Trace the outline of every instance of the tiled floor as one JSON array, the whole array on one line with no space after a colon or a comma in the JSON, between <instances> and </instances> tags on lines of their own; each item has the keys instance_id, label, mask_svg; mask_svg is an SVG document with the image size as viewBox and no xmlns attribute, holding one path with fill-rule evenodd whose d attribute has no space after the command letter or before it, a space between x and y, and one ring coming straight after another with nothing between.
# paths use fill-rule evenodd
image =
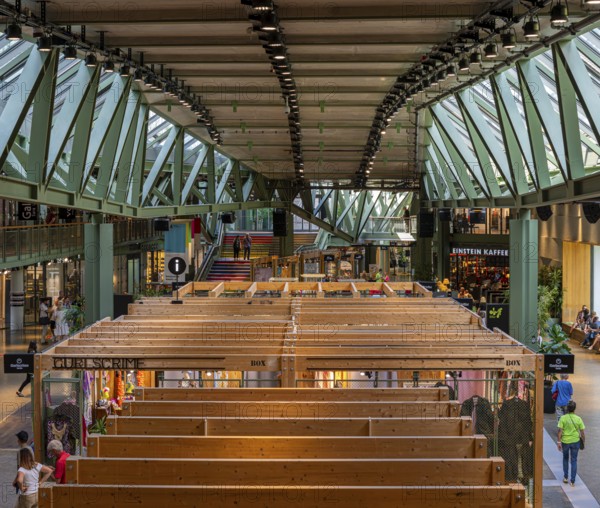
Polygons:
<instances>
[{"instance_id":1,"label":"tiled floor","mask_svg":"<svg viewBox=\"0 0 600 508\"><path fill-rule=\"evenodd\" d=\"M597 386L600 375L600 356L583 350L574 344L573 349L576 356L576 372L571 378L574 388L574 399L578 404L577 412L583 419L586 425L587 448L579 454L579 476L589 491L587 498L582 501L578 500L583 489L580 485L573 488L563 485L546 463L544 470L543 508L588 508L600 506L597 502L600 498L600 483L597 479L600 468L600 391ZM22 380L22 376L4 374L0 371L0 486L0 508L13 506L14 493L11 485L14 475L14 465L15 433L23 429L31 433L31 406L29 397L19 399L15 393ZM0 330L0 353L25 351L31 339L39 340L39 331L36 326L19 332ZM547 442L556 441L557 430L555 415L545 415L545 428L548 434ZM557 452L554 447L546 446L545 457L552 461L558 457L550 455ZM29 395L31 387L26 387L25 394Z\"/></svg>"}]
</instances>

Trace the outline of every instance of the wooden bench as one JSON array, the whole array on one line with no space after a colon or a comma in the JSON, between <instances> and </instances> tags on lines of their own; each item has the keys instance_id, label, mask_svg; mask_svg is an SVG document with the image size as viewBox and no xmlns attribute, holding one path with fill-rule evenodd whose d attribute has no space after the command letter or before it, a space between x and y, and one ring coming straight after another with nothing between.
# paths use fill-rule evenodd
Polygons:
<instances>
[{"instance_id":1,"label":"wooden bench","mask_svg":"<svg viewBox=\"0 0 600 508\"><path fill-rule=\"evenodd\" d=\"M358 436L174 436L89 435L87 442L88 457L157 458L184 458L211 459L234 458L244 459L311 458L359 459L372 458L487 458L487 441L485 436L401 436L397 437L381 436L362 437Z\"/></svg>"},{"instance_id":2,"label":"wooden bench","mask_svg":"<svg viewBox=\"0 0 600 508\"><path fill-rule=\"evenodd\" d=\"M253 402L262 401L333 401L337 402L346 401L362 401L369 402L392 401L447 401L449 391L447 387L438 388L405 388L391 389L387 388L371 389L322 389L298 388L294 389L284 388L205 389L183 388L135 388L135 401L151 401L155 400L164 401L176 401L180 400L191 401L249 401Z\"/></svg>"},{"instance_id":3,"label":"wooden bench","mask_svg":"<svg viewBox=\"0 0 600 508\"><path fill-rule=\"evenodd\" d=\"M157 401L133 401L122 403L122 414L128 416L183 416L206 417L229 417L253 419L274 418L311 418L318 419L340 417L402 418L409 417L455 417L459 415L460 405L457 401L429 402L412 401L408 402L387 401L383 402L337 402L303 401L288 402L270 401Z\"/></svg>"},{"instance_id":4,"label":"wooden bench","mask_svg":"<svg viewBox=\"0 0 600 508\"><path fill-rule=\"evenodd\" d=\"M185 459L162 459L150 458L142 461L134 458L89 458L71 457L67 460L66 479L69 484L117 485L121 483L127 485L228 485L235 477L235 482L250 485L261 485L268 476L268 485L317 485L323 483L342 486L409 486L413 485L464 486L505 485L504 460L500 458L470 459L362 459L358 460L336 459Z\"/></svg>"},{"instance_id":5,"label":"wooden bench","mask_svg":"<svg viewBox=\"0 0 600 508\"><path fill-rule=\"evenodd\" d=\"M287 508L294 506L305 508L322 508L334 504L346 508L363 508L367 505L382 508L453 508L462 507L509 508L525 508L525 490L522 485L500 486L454 487L421 486L409 487L369 487L353 486L343 487L329 484L325 481L316 486L245 486L241 485L212 487L198 486L125 486L120 483L112 486L60 485L43 484L40 489L40 508L103 508L135 505L147 508L163 508L167 506L189 507L254 508L261 506L272 508Z\"/></svg>"},{"instance_id":6,"label":"wooden bench","mask_svg":"<svg viewBox=\"0 0 600 508\"><path fill-rule=\"evenodd\" d=\"M148 435L247 436L429 436L473 436L473 425L470 417L426 418L334 418L317 420L313 418L301 419L276 418L265 420L259 420L228 418L208 418L163 416L159 417L139 417L109 416L106 422L107 434L112 435Z\"/></svg>"}]
</instances>

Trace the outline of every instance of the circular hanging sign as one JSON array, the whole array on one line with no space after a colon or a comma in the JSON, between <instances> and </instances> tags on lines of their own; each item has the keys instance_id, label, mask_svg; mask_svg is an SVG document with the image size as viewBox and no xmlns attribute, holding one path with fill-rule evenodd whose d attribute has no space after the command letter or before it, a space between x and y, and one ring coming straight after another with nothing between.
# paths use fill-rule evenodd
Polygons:
<instances>
[{"instance_id":1,"label":"circular hanging sign","mask_svg":"<svg viewBox=\"0 0 600 508\"><path fill-rule=\"evenodd\" d=\"M182 274L186 271L187 265L186 261L180 257L174 257L169 260L168 264L168 268L171 273L178 276Z\"/></svg>"}]
</instances>

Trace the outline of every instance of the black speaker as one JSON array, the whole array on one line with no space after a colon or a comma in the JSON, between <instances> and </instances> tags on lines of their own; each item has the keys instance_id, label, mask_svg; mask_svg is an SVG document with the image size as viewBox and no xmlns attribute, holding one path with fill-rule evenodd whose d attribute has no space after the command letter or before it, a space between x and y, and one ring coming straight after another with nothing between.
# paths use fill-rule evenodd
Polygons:
<instances>
[{"instance_id":1,"label":"black speaker","mask_svg":"<svg viewBox=\"0 0 600 508\"><path fill-rule=\"evenodd\" d=\"M484 209L474 208L476 209L470 209L469 214L469 220L470 224L485 224L486 220L486 210Z\"/></svg>"},{"instance_id":2,"label":"black speaker","mask_svg":"<svg viewBox=\"0 0 600 508\"><path fill-rule=\"evenodd\" d=\"M273 237L283 237L287 236L287 214L286 210L282 209L274 209L273 212Z\"/></svg>"},{"instance_id":3,"label":"black speaker","mask_svg":"<svg viewBox=\"0 0 600 508\"><path fill-rule=\"evenodd\" d=\"M582 205L583 212L586 219L589 223L594 224L600 220L600 204L589 202L591 203L583 202Z\"/></svg>"},{"instance_id":4,"label":"black speaker","mask_svg":"<svg viewBox=\"0 0 600 508\"><path fill-rule=\"evenodd\" d=\"M231 224L235 223L236 217L234 212L225 212L221 214L221 219L223 224Z\"/></svg>"},{"instance_id":5,"label":"black speaker","mask_svg":"<svg viewBox=\"0 0 600 508\"><path fill-rule=\"evenodd\" d=\"M162 232L171 230L170 229L170 220L167 218L157 218L159 219L154 219L154 230L155 232L162 231Z\"/></svg>"},{"instance_id":6,"label":"black speaker","mask_svg":"<svg viewBox=\"0 0 600 508\"><path fill-rule=\"evenodd\" d=\"M540 207L536 207L536 212L539 219L543 221L548 221L551 217L553 215L552 208L549 206L538 206Z\"/></svg>"},{"instance_id":7,"label":"black speaker","mask_svg":"<svg viewBox=\"0 0 600 508\"><path fill-rule=\"evenodd\" d=\"M418 216L418 237L423 238L432 238L434 235L434 213L424 210L420 210Z\"/></svg>"},{"instance_id":8,"label":"black speaker","mask_svg":"<svg viewBox=\"0 0 600 508\"><path fill-rule=\"evenodd\" d=\"M438 216L440 221L443 222L451 222L452 220L452 209L450 208L441 208L439 209L438 210Z\"/></svg>"}]
</instances>

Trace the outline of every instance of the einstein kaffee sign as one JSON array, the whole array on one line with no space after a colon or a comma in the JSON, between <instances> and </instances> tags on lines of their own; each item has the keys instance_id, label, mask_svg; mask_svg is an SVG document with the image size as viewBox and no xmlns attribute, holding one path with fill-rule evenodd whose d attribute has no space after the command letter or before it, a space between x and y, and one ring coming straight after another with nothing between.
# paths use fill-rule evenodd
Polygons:
<instances>
[{"instance_id":1,"label":"einstein kaffee sign","mask_svg":"<svg viewBox=\"0 0 600 508\"><path fill-rule=\"evenodd\" d=\"M452 247L452 251L451 254L458 255L488 256L492 256L509 257L509 249L491 248L485 248L463 247Z\"/></svg>"}]
</instances>

